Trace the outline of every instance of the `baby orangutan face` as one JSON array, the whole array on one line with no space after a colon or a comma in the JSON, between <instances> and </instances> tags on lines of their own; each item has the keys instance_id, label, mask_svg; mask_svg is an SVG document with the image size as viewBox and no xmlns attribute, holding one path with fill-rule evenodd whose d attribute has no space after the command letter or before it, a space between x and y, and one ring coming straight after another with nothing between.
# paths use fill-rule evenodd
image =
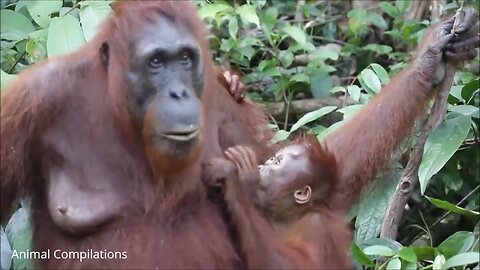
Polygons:
<instances>
[{"instance_id":1,"label":"baby orangutan face","mask_svg":"<svg viewBox=\"0 0 480 270\"><path fill-rule=\"evenodd\" d=\"M292 145L284 148L279 151L262 165L259 165L260 178L260 184L263 186L267 186L273 184L276 186L283 184L294 178L300 172L308 172L309 166L309 161L306 149L303 145Z\"/></svg>"},{"instance_id":2,"label":"baby orangutan face","mask_svg":"<svg viewBox=\"0 0 480 270\"><path fill-rule=\"evenodd\" d=\"M272 196L272 191L277 191L285 185L287 185L296 179L300 174L308 174L311 169L308 153L304 145L292 145L284 148L277 152L273 157L266 161L263 165L259 165L260 180L259 184L260 192L258 195L261 202L263 198ZM294 198L295 202L302 204L306 203L310 200L312 191L310 186L306 185L300 189L299 189L294 192ZM263 193L270 193L270 195L265 194Z\"/></svg>"}]
</instances>

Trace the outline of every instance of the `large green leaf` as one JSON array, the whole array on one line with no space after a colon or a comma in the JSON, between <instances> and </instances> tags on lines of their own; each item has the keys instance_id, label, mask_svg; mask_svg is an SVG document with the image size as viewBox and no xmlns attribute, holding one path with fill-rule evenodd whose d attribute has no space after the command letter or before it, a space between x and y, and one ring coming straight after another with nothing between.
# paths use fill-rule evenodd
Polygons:
<instances>
[{"instance_id":1,"label":"large green leaf","mask_svg":"<svg viewBox=\"0 0 480 270\"><path fill-rule=\"evenodd\" d=\"M411 4L411 0L396 0L395 6L402 12L406 11L410 5Z\"/></svg>"},{"instance_id":2,"label":"large green leaf","mask_svg":"<svg viewBox=\"0 0 480 270\"><path fill-rule=\"evenodd\" d=\"M245 24L253 23L258 26L260 26L260 24L258 16L256 13L255 7L252 5L245 4L237 8L237 12L240 16L240 17Z\"/></svg>"},{"instance_id":3,"label":"large green leaf","mask_svg":"<svg viewBox=\"0 0 480 270\"><path fill-rule=\"evenodd\" d=\"M404 247L400 249L399 253L399 257L409 262L415 262L417 261L417 257L413 248L411 247Z\"/></svg>"},{"instance_id":4,"label":"large green leaf","mask_svg":"<svg viewBox=\"0 0 480 270\"><path fill-rule=\"evenodd\" d=\"M455 153L465 139L470 129L470 117L462 115L454 118L448 118L435 130L430 134L426 142L422 162L419 168L419 180L421 188L421 192L423 195L431 177L439 171Z\"/></svg>"},{"instance_id":5,"label":"large green leaf","mask_svg":"<svg viewBox=\"0 0 480 270\"><path fill-rule=\"evenodd\" d=\"M348 93L352 98L354 100L358 102L360 98L361 90L357 85L350 85L346 87L348 88L347 89Z\"/></svg>"},{"instance_id":6,"label":"large green leaf","mask_svg":"<svg viewBox=\"0 0 480 270\"><path fill-rule=\"evenodd\" d=\"M42 27L46 28L50 25L51 19L50 15L55 12L59 12L63 4L63 0L54 0L42 1L39 0L35 1L26 1L26 6L31 16L36 23Z\"/></svg>"},{"instance_id":7,"label":"large green leaf","mask_svg":"<svg viewBox=\"0 0 480 270\"><path fill-rule=\"evenodd\" d=\"M108 17L111 12L111 9L107 2L102 0L94 0L96 1L88 0L90 1L81 2L82 7L80 13L80 19L82 26L84 36L87 41L91 40L94 37L98 30L99 25Z\"/></svg>"},{"instance_id":8,"label":"large green leaf","mask_svg":"<svg viewBox=\"0 0 480 270\"><path fill-rule=\"evenodd\" d=\"M352 242L351 249L352 255L353 257L356 261L364 266L366 266L373 267L374 265L373 261L362 251L355 242Z\"/></svg>"},{"instance_id":9,"label":"large green leaf","mask_svg":"<svg viewBox=\"0 0 480 270\"><path fill-rule=\"evenodd\" d=\"M14 11L7 9L2 9L0 12L0 31L2 35L2 39L19 41L17 40L27 39L29 33L34 31L35 29L32 23L23 15Z\"/></svg>"},{"instance_id":10,"label":"large green leaf","mask_svg":"<svg viewBox=\"0 0 480 270\"><path fill-rule=\"evenodd\" d=\"M290 132L283 130L278 130L275 134L271 140L271 143L276 143L280 141L286 140L289 137L290 133Z\"/></svg>"},{"instance_id":11,"label":"large green leaf","mask_svg":"<svg viewBox=\"0 0 480 270\"><path fill-rule=\"evenodd\" d=\"M376 93L377 93L380 91L381 87L381 83L377 75L370 69L365 69L361 72L360 76L363 80L368 88L372 91Z\"/></svg>"},{"instance_id":12,"label":"large green leaf","mask_svg":"<svg viewBox=\"0 0 480 270\"><path fill-rule=\"evenodd\" d=\"M469 252L465 253L462 253L454 256L447 260L443 266L443 269L453 268L454 267L459 266L476 263L479 263L480 259L480 253L476 252Z\"/></svg>"},{"instance_id":13,"label":"large green leaf","mask_svg":"<svg viewBox=\"0 0 480 270\"><path fill-rule=\"evenodd\" d=\"M49 30L47 41L47 52L49 57L57 55L67 54L75 51L79 49L85 42L82 29L78 20L74 17L70 15L65 15L67 16L53 18L50 25Z\"/></svg>"},{"instance_id":14,"label":"large green leaf","mask_svg":"<svg viewBox=\"0 0 480 270\"><path fill-rule=\"evenodd\" d=\"M375 246L370 246L365 248L363 251L364 253L368 255L383 256L387 256L389 257L395 255L395 252L389 247L381 245L373 245Z\"/></svg>"},{"instance_id":15,"label":"large green leaf","mask_svg":"<svg viewBox=\"0 0 480 270\"><path fill-rule=\"evenodd\" d=\"M469 251L473 245L475 241L475 235L471 232L461 231L456 232L441 243L438 247L439 252L443 254L447 259L457 254Z\"/></svg>"},{"instance_id":16,"label":"large green leaf","mask_svg":"<svg viewBox=\"0 0 480 270\"><path fill-rule=\"evenodd\" d=\"M392 259L391 259L388 263L386 267L387 270L396 270L401 269L401 262L399 258L394 258Z\"/></svg>"},{"instance_id":17,"label":"large green leaf","mask_svg":"<svg viewBox=\"0 0 480 270\"><path fill-rule=\"evenodd\" d=\"M425 196L431 203L438 207L446 210L466 216L479 217L480 213L476 211L470 210L457 206L446 201Z\"/></svg>"},{"instance_id":18,"label":"large green leaf","mask_svg":"<svg viewBox=\"0 0 480 270\"><path fill-rule=\"evenodd\" d=\"M324 98L328 96L329 96L329 90L332 89L333 84L332 79L330 74L326 72L319 69L316 69L316 70L312 72L310 82L310 89L312 94L314 98Z\"/></svg>"},{"instance_id":19,"label":"large green leaf","mask_svg":"<svg viewBox=\"0 0 480 270\"><path fill-rule=\"evenodd\" d=\"M333 111L338 107L336 106L326 106L306 114L302 117L294 124L290 130L290 133L307 124L318 119L319 118Z\"/></svg>"},{"instance_id":20,"label":"large green leaf","mask_svg":"<svg viewBox=\"0 0 480 270\"><path fill-rule=\"evenodd\" d=\"M214 3L212 4L208 4L203 7L199 9L198 13L201 18L215 18L216 15L221 12L226 12L234 9L233 8L233 7L227 4L218 3Z\"/></svg>"},{"instance_id":21,"label":"large green leaf","mask_svg":"<svg viewBox=\"0 0 480 270\"><path fill-rule=\"evenodd\" d=\"M10 244L7 238L7 236L3 228L4 227L0 227L0 265L1 269L10 269L11 263L11 258L12 252Z\"/></svg>"},{"instance_id":22,"label":"large green leaf","mask_svg":"<svg viewBox=\"0 0 480 270\"><path fill-rule=\"evenodd\" d=\"M291 37L298 43L302 46L305 46L307 41L307 37L304 31L300 28L296 26L286 25L282 30L288 35Z\"/></svg>"},{"instance_id":23,"label":"large green leaf","mask_svg":"<svg viewBox=\"0 0 480 270\"><path fill-rule=\"evenodd\" d=\"M400 13L397 7L393 6L391 3L387 2L381 2L380 1L379 6L382 10L384 12L389 15L389 16L393 18L397 18L400 14Z\"/></svg>"},{"instance_id":24,"label":"large green leaf","mask_svg":"<svg viewBox=\"0 0 480 270\"><path fill-rule=\"evenodd\" d=\"M19 252L23 252L28 250L32 250L31 244L32 242L32 230L30 221L30 217L31 213L28 207L21 207L13 214L7 225L5 230L7 237L12 244L12 250ZM13 265L14 269L35 269L33 260L21 257L18 258L14 257L13 260Z\"/></svg>"},{"instance_id":25,"label":"large green leaf","mask_svg":"<svg viewBox=\"0 0 480 270\"><path fill-rule=\"evenodd\" d=\"M458 105L454 106L449 106L449 110L466 116L470 116L478 118L479 116L479 108L475 106L471 105Z\"/></svg>"},{"instance_id":26,"label":"large green leaf","mask_svg":"<svg viewBox=\"0 0 480 270\"><path fill-rule=\"evenodd\" d=\"M396 187L397 183L402 171L401 167L398 166L389 171L384 171L378 174L375 181L370 184L362 193L360 197L359 204L360 205L355 224L355 241L358 243L362 243L379 235L384 215L391 197Z\"/></svg>"},{"instance_id":27,"label":"large green leaf","mask_svg":"<svg viewBox=\"0 0 480 270\"><path fill-rule=\"evenodd\" d=\"M390 80L390 78L387 71L380 65L375 63L370 64L371 67L375 72L382 83L385 84L389 82Z\"/></svg>"}]
</instances>

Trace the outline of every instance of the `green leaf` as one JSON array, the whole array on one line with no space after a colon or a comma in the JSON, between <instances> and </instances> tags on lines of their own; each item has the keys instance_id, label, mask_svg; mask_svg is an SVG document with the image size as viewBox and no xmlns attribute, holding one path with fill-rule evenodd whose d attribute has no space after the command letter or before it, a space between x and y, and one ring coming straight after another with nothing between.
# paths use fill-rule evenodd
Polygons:
<instances>
[{"instance_id":1,"label":"green leaf","mask_svg":"<svg viewBox=\"0 0 480 270\"><path fill-rule=\"evenodd\" d=\"M412 248L414 249L416 256L418 260L433 260L436 252L436 249L432 247L418 246L413 246Z\"/></svg>"},{"instance_id":2,"label":"green leaf","mask_svg":"<svg viewBox=\"0 0 480 270\"><path fill-rule=\"evenodd\" d=\"M280 54L279 54L281 62L283 67L287 68L288 67L293 63L294 59L294 54L288 51L280 51Z\"/></svg>"},{"instance_id":3,"label":"green leaf","mask_svg":"<svg viewBox=\"0 0 480 270\"><path fill-rule=\"evenodd\" d=\"M440 208L451 211L452 212L466 216L478 217L480 214L479 212L463 208L442 200L425 196L431 203Z\"/></svg>"},{"instance_id":4,"label":"green leaf","mask_svg":"<svg viewBox=\"0 0 480 270\"><path fill-rule=\"evenodd\" d=\"M67 16L53 18L50 25L49 30L47 41L47 52L49 57L56 55L68 54L75 51L81 47L85 42L82 29L78 20L74 17L70 15L65 15Z\"/></svg>"},{"instance_id":5,"label":"green leaf","mask_svg":"<svg viewBox=\"0 0 480 270\"><path fill-rule=\"evenodd\" d=\"M372 24L381 29L386 29L388 28L387 24L381 15L377 13L373 12L369 12L367 18Z\"/></svg>"},{"instance_id":6,"label":"green leaf","mask_svg":"<svg viewBox=\"0 0 480 270\"><path fill-rule=\"evenodd\" d=\"M365 104L355 104L347 106L345 106L337 111L343 114L343 120L349 119L350 118L354 116L364 105Z\"/></svg>"},{"instance_id":7,"label":"green leaf","mask_svg":"<svg viewBox=\"0 0 480 270\"><path fill-rule=\"evenodd\" d=\"M221 12L226 12L232 10L234 10L233 7L227 4L217 3L213 3L215 4L208 4L200 8L198 12L199 16L203 19L210 18L215 18L216 15Z\"/></svg>"},{"instance_id":8,"label":"green leaf","mask_svg":"<svg viewBox=\"0 0 480 270\"><path fill-rule=\"evenodd\" d=\"M479 111L480 111L478 107L470 105L457 105L455 106L450 106L449 109L450 111L455 112L466 116L470 116L477 117L478 119Z\"/></svg>"},{"instance_id":9,"label":"green leaf","mask_svg":"<svg viewBox=\"0 0 480 270\"><path fill-rule=\"evenodd\" d=\"M7 236L3 228L4 227L0 227L0 265L1 269L10 269L11 264L12 262L11 258L12 252L10 244L8 241Z\"/></svg>"},{"instance_id":10,"label":"green leaf","mask_svg":"<svg viewBox=\"0 0 480 270\"><path fill-rule=\"evenodd\" d=\"M326 72L319 69L317 69L312 73L314 74L310 74L310 89L312 94L314 98L321 98L325 97L329 95L328 91L332 88L333 84L331 76Z\"/></svg>"},{"instance_id":11,"label":"green leaf","mask_svg":"<svg viewBox=\"0 0 480 270\"><path fill-rule=\"evenodd\" d=\"M370 64L371 67L375 72L380 80L383 84L387 84L390 80L390 78L387 71L380 65L375 63Z\"/></svg>"},{"instance_id":12,"label":"green leaf","mask_svg":"<svg viewBox=\"0 0 480 270\"><path fill-rule=\"evenodd\" d=\"M347 90L344 87L340 86L336 86L332 88L329 92L333 94L336 93L340 92L341 93L346 93Z\"/></svg>"},{"instance_id":13,"label":"green leaf","mask_svg":"<svg viewBox=\"0 0 480 270\"><path fill-rule=\"evenodd\" d=\"M442 254L447 258L449 258L457 254L469 251L473 245L475 241L475 235L471 232L463 231L459 231L454 233L454 234L450 236L439 245L437 249Z\"/></svg>"},{"instance_id":14,"label":"green leaf","mask_svg":"<svg viewBox=\"0 0 480 270\"><path fill-rule=\"evenodd\" d=\"M466 100L462 97L462 87L464 86L458 85L454 86L452 86L450 90L450 95L454 97L460 101L464 101L463 102Z\"/></svg>"},{"instance_id":15,"label":"green leaf","mask_svg":"<svg viewBox=\"0 0 480 270\"><path fill-rule=\"evenodd\" d=\"M328 59L334 60L334 61L338 59L338 53L332 50L327 47L323 46L324 47L320 47L313 52L313 58Z\"/></svg>"},{"instance_id":16,"label":"green leaf","mask_svg":"<svg viewBox=\"0 0 480 270\"><path fill-rule=\"evenodd\" d=\"M333 111L338 107L336 106L326 106L306 114L302 117L294 124L290 130L290 133L307 124L318 119L319 118Z\"/></svg>"},{"instance_id":17,"label":"green leaf","mask_svg":"<svg viewBox=\"0 0 480 270\"><path fill-rule=\"evenodd\" d=\"M363 250L366 255L370 255L383 256L391 257L391 256L395 255L395 252L390 248L386 246L378 245L374 245L368 247Z\"/></svg>"},{"instance_id":18,"label":"green leaf","mask_svg":"<svg viewBox=\"0 0 480 270\"><path fill-rule=\"evenodd\" d=\"M35 31L35 29L33 25L25 16L21 14L8 9L0 9L0 31L2 35L2 39L10 40L14 40L18 41L19 40L26 39L29 33Z\"/></svg>"},{"instance_id":19,"label":"green leaf","mask_svg":"<svg viewBox=\"0 0 480 270\"><path fill-rule=\"evenodd\" d=\"M273 7L269 7L265 12L265 13L262 19L263 19L263 21L273 25L276 23L278 16L278 12L277 8Z\"/></svg>"},{"instance_id":20,"label":"green leaf","mask_svg":"<svg viewBox=\"0 0 480 270\"><path fill-rule=\"evenodd\" d=\"M306 45L307 37L304 31L300 28L296 26L286 25L282 30L289 36L302 46L304 46Z\"/></svg>"},{"instance_id":21,"label":"green leaf","mask_svg":"<svg viewBox=\"0 0 480 270\"><path fill-rule=\"evenodd\" d=\"M32 240L32 230L30 221L30 217L31 213L28 207L21 207L13 214L7 225L5 230L7 237L12 243L12 250L19 252L30 250L32 250L31 244ZM34 269L34 263L32 259L20 258L13 258L13 269Z\"/></svg>"},{"instance_id":22,"label":"green leaf","mask_svg":"<svg viewBox=\"0 0 480 270\"><path fill-rule=\"evenodd\" d=\"M30 39L29 39L26 45L26 52L28 56L29 61L34 63L44 59L46 58L46 50L45 45L43 40L39 39L32 38Z\"/></svg>"},{"instance_id":23,"label":"green leaf","mask_svg":"<svg viewBox=\"0 0 480 270\"><path fill-rule=\"evenodd\" d=\"M347 89L348 93L352 98L353 99L358 102L360 98L361 90L357 85L350 85L346 87L348 88Z\"/></svg>"},{"instance_id":24,"label":"green leaf","mask_svg":"<svg viewBox=\"0 0 480 270\"><path fill-rule=\"evenodd\" d=\"M393 6L391 3L382 1L382 2L379 3L379 6L382 10L384 12L390 16L390 17L395 18L399 17L400 13L400 12L397 7Z\"/></svg>"},{"instance_id":25,"label":"green leaf","mask_svg":"<svg viewBox=\"0 0 480 270\"><path fill-rule=\"evenodd\" d=\"M395 2L396 7L401 11L399 12L403 12L407 10L411 3L411 0L396 0L396 4Z\"/></svg>"},{"instance_id":26,"label":"green leaf","mask_svg":"<svg viewBox=\"0 0 480 270\"><path fill-rule=\"evenodd\" d=\"M236 39L237 37L237 33L239 28L238 23L238 21L236 17L233 17L229 18L228 28L229 34L233 39Z\"/></svg>"},{"instance_id":27,"label":"green leaf","mask_svg":"<svg viewBox=\"0 0 480 270\"><path fill-rule=\"evenodd\" d=\"M400 177L402 171L400 166L396 166L389 170L381 171L375 176L375 181L369 184L367 188L362 191L359 200L360 208L355 223L355 241L360 244L379 235L381 229L381 225L390 199L395 189L397 181Z\"/></svg>"},{"instance_id":28,"label":"green leaf","mask_svg":"<svg viewBox=\"0 0 480 270\"><path fill-rule=\"evenodd\" d=\"M88 1L81 2L80 19L82 26L84 36L86 41L90 41L94 37L98 30L100 24L109 16L112 11L111 7L110 7L106 1L100 0L86 0Z\"/></svg>"},{"instance_id":29,"label":"green leaf","mask_svg":"<svg viewBox=\"0 0 480 270\"><path fill-rule=\"evenodd\" d=\"M411 262L415 262L417 261L417 257L413 248L411 247L405 247L401 248L398 254L400 258L401 258L406 261Z\"/></svg>"},{"instance_id":30,"label":"green leaf","mask_svg":"<svg viewBox=\"0 0 480 270\"><path fill-rule=\"evenodd\" d=\"M260 24L258 16L256 13L255 7L252 5L245 4L237 8L237 12L244 23L248 25L249 23L253 23L258 26L260 26Z\"/></svg>"},{"instance_id":31,"label":"green leaf","mask_svg":"<svg viewBox=\"0 0 480 270\"><path fill-rule=\"evenodd\" d=\"M401 269L401 262L399 258L397 257L398 258L394 258L389 261L386 267L387 270L396 270Z\"/></svg>"},{"instance_id":32,"label":"green leaf","mask_svg":"<svg viewBox=\"0 0 480 270\"><path fill-rule=\"evenodd\" d=\"M0 91L3 91L7 86L9 82L13 80L16 76L16 75L7 74L7 73L2 70L0 70L0 85L1 83L0 89L1 89Z\"/></svg>"},{"instance_id":33,"label":"green leaf","mask_svg":"<svg viewBox=\"0 0 480 270\"><path fill-rule=\"evenodd\" d=\"M378 93L381 89L381 83L378 77L372 70L368 69L364 69L361 73L360 75L364 81L367 87L372 91L376 93Z\"/></svg>"},{"instance_id":34,"label":"green leaf","mask_svg":"<svg viewBox=\"0 0 480 270\"><path fill-rule=\"evenodd\" d=\"M280 141L286 140L289 137L290 133L290 132L283 130L278 130L275 134L271 140L271 143L276 143Z\"/></svg>"},{"instance_id":35,"label":"green leaf","mask_svg":"<svg viewBox=\"0 0 480 270\"><path fill-rule=\"evenodd\" d=\"M352 242L351 249L352 255L355 260L362 265L365 266L373 267L374 265L373 261L361 250L355 242Z\"/></svg>"},{"instance_id":36,"label":"green leaf","mask_svg":"<svg viewBox=\"0 0 480 270\"><path fill-rule=\"evenodd\" d=\"M417 263L415 262L411 262L410 264L409 262L405 268L405 270L417 270Z\"/></svg>"},{"instance_id":37,"label":"green leaf","mask_svg":"<svg viewBox=\"0 0 480 270\"><path fill-rule=\"evenodd\" d=\"M259 63L258 68L258 69L260 72L264 72L265 70L269 68L273 68L276 67L277 63L277 61L273 59L269 60L263 60Z\"/></svg>"},{"instance_id":38,"label":"green leaf","mask_svg":"<svg viewBox=\"0 0 480 270\"><path fill-rule=\"evenodd\" d=\"M48 35L48 29L43 29L39 30L29 33L29 38L34 39L38 39L42 40L46 42Z\"/></svg>"},{"instance_id":39,"label":"green leaf","mask_svg":"<svg viewBox=\"0 0 480 270\"><path fill-rule=\"evenodd\" d=\"M461 95L465 100L469 100L473 94L474 93L479 89L480 89L480 79L476 79L469 82L464 85L461 91Z\"/></svg>"},{"instance_id":40,"label":"green leaf","mask_svg":"<svg viewBox=\"0 0 480 270\"><path fill-rule=\"evenodd\" d=\"M367 14L367 10L358 8L357 8L350 10L347 14L348 19L349 17L349 27L352 33L356 35L362 30L362 27L364 27L366 23Z\"/></svg>"},{"instance_id":41,"label":"green leaf","mask_svg":"<svg viewBox=\"0 0 480 270\"><path fill-rule=\"evenodd\" d=\"M306 75L301 73L297 73L299 74L294 74L290 79L291 82L301 82L310 83L310 79L309 76Z\"/></svg>"},{"instance_id":42,"label":"green leaf","mask_svg":"<svg viewBox=\"0 0 480 270\"><path fill-rule=\"evenodd\" d=\"M37 24L43 28L47 28L50 24L51 20L50 16L52 13L59 12L63 4L63 0L51 0L47 1L26 1L26 6L32 18Z\"/></svg>"},{"instance_id":43,"label":"green leaf","mask_svg":"<svg viewBox=\"0 0 480 270\"><path fill-rule=\"evenodd\" d=\"M323 131L317 135L317 139L320 140L324 139L326 137L344 124L344 120L337 122L333 124Z\"/></svg>"},{"instance_id":44,"label":"green leaf","mask_svg":"<svg viewBox=\"0 0 480 270\"><path fill-rule=\"evenodd\" d=\"M420 165L418 174L421 188L421 192L423 195L431 177L437 173L442 168L458 149L467 136L470 129L470 118L462 115L454 118L448 118L435 130L430 134L426 141L422 161Z\"/></svg>"},{"instance_id":45,"label":"green leaf","mask_svg":"<svg viewBox=\"0 0 480 270\"><path fill-rule=\"evenodd\" d=\"M447 269L444 267L445 261L445 257L442 255L437 255L434 260L432 267L433 270L440 270Z\"/></svg>"},{"instance_id":46,"label":"green leaf","mask_svg":"<svg viewBox=\"0 0 480 270\"><path fill-rule=\"evenodd\" d=\"M373 44L369 44L365 46L361 49L372 51L376 53L377 54L387 54L393 51L392 47L391 47L387 45Z\"/></svg>"},{"instance_id":47,"label":"green leaf","mask_svg":"<svg viewBox=\"0 0 480 270\"><path fill-rule=\"evenodd\" d=\"M476 252L466 252L468 253L464 253L456 255L447 260L443 266L444 269L446 269L458 266L476 263L479 263L480 259L480 253Z\"/></svg>"}]
</instances>

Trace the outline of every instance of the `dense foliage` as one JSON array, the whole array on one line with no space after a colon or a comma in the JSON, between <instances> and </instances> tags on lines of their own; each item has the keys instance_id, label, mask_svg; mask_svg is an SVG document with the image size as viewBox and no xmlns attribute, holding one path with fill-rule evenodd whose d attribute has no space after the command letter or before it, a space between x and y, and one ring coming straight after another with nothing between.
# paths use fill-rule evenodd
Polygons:
<instances>
[{"instance_id":1,"label":"dense foliage","mask_svg":"<svg viewBox=\"0 0 480 270\"><path fill-rule=\"evenodd\" d=\"M313 133L321 138L340 125L379 92L383 86L413 57L409 53L419 41L426 28L444 14L451 14L459 7L457 1L322 1L290 0L286 1L260 0L243 1L239 0L221 1L197 0L200 14L208 23L213 34L209 40L215 59L219 64L239 70L249 90L249 96L263 104L272 117L272 126L278 130L274 140L279 141L300 130ZM477 60L465 64L457 74L450 92L448 111L444 121L428 138L419 172L419 184L410 199L399 229L397 241L378 238L387 207L416 138L415 133L392 157L389 167L377 175L378 180L365 190L349 216L355 229L355 236L351 251L357 267L400 269L430 268L439 269L468 265L474 268L479 259L479 215L480 155L478 151L479 135L480 72ZM109 0L19 0L1 0L1 89L18 73L30 65L49 57L74 51L94 36L98 25L111 11ZM26 202L1 229L1 268L32 268L31 260L10 260L12 250L24 250L30 247L31 235L28 204ZM478 6L478 1L466 1L465 5Z\"/></svg>"}]
</instances>

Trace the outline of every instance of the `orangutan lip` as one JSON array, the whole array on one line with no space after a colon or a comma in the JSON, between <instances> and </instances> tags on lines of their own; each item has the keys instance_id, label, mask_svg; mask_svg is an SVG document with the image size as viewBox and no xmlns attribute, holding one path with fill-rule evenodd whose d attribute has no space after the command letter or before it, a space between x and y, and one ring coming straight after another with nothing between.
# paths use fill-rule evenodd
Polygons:
<instances>
[{"instance_id":1,"label":"orangutan lip","mask_svg":"<svg viewBox=\"0 0 480 270\"><path fill-rule=\"evenodd\" d=\"M196 130L181 132L176 132L160 133L159 136L167 138L171 140L178 141L188 141L194 138L198 135L200 131L199 129L194 129Z\"/></svg>"}]
</instances>

